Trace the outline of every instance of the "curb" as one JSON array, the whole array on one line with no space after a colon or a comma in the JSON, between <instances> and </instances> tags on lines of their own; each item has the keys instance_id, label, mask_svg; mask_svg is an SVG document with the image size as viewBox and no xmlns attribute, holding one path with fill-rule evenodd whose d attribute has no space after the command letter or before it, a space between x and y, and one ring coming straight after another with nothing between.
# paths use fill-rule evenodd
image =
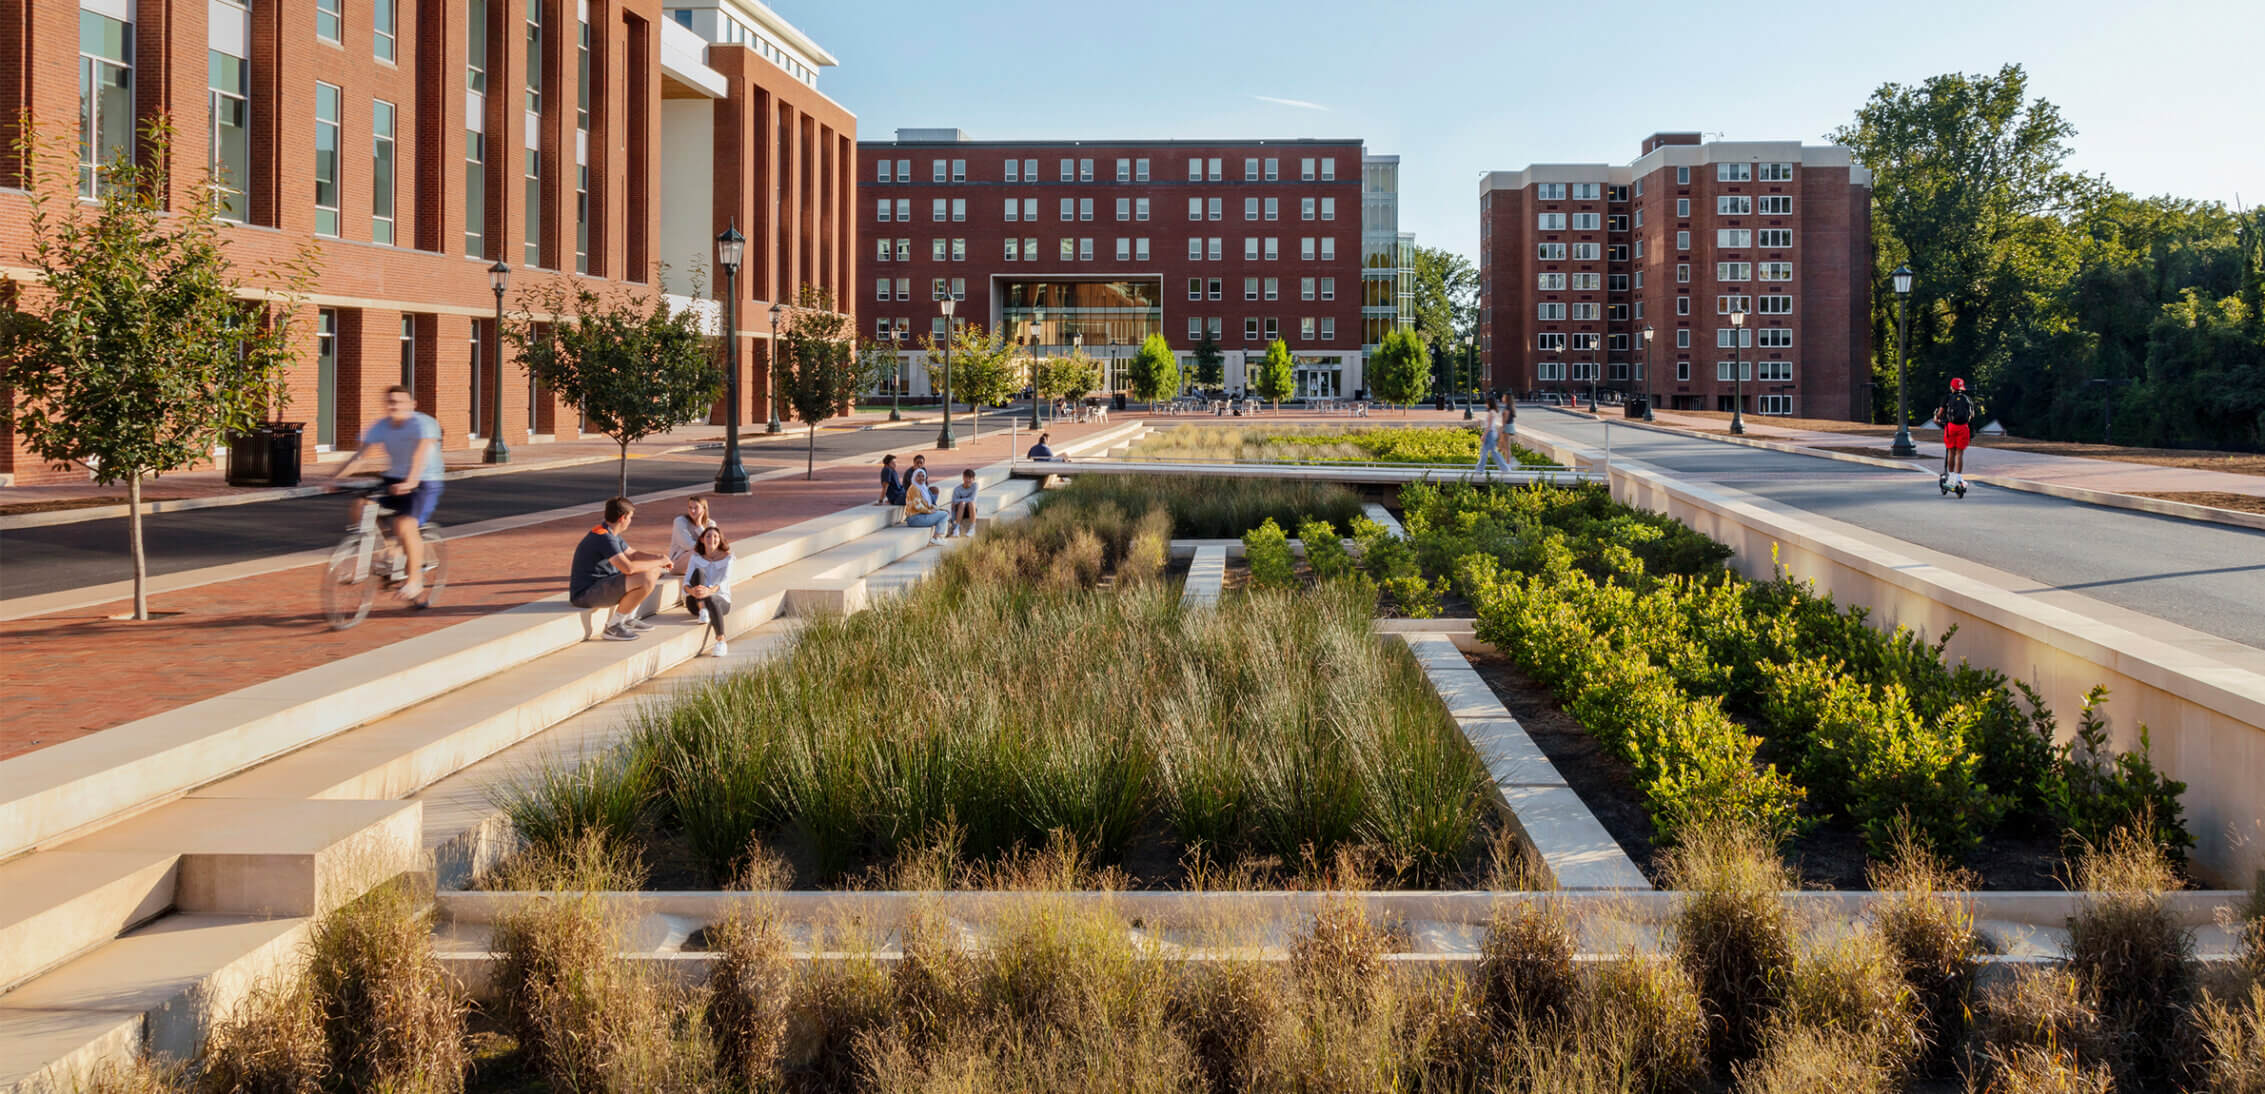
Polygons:
<instances>
[{"instance_id":1,"label":"curb","mask_svg":"<svg viewBox=\"0 0 2265 1094\"><path fill-rule=\"evenodd\" d=\"M2265 530L2265 515L2125 493L1994 475L1967 475L1970 482L2097 505L2256 530ZM1583 415L1608 425L1618 425L1692 438L1893 469L1923 472L1928 468L1924 462L1891 460L1825 450L1792 443L1731 436L1718 436L1680 427L1632 420L1624 423Z\"/></svg>"}]
</instances>

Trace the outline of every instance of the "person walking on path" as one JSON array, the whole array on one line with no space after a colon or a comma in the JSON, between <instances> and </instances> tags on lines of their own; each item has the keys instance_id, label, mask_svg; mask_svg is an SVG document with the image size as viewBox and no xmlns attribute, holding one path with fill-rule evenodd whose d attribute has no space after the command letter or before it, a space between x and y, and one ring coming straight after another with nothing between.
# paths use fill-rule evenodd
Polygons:
<instances>
[{"instance_id":1,"label":"person walking on path","mask_svg":"<svg viewBox=\"0 0 2265 1094\"><path fill-rule=\"evenodd\" d=\"M689 559L696 548L700 534L705 529L717 527L709 512L708 503L704 497L696 495L686 498L686 511L673 519L668 557L670 561L670 573L686 574Z\"/></svg>"},{"instance_id":2,"label":"person walking on path","mask_svg":"<svg viewBox=\"0 0 2265 1094\"><path fill-rule=\"evenodd\" d=\"M627 498L616 496L606 503L603 522L589 529L576 546L569 577L570 603L581 609L611 608L612 620L601 635L611 641L635 641L650 625L634 617L638 606L670 565L666 556L630 550L622 538L634 519L635 507Z\"/></svg>"},{"instance_id":3,"label":"person walking on path","mask_svg":"<svg viewBox=\"0 0 2265 1094\"><path fill-rule=\"evenodd\" d=\"M382 475L387 488L377 503L405 553L406 578L397 595L414 605L424 606L423 542L418 528L430 520L442 492L445 464L440 448L442 432L435 418L417 411L415 397L406 386L395 385L386 389L387 414L371 425L360 439L360 450L333 475L334 483L382 456L388 465ZM354 520L359 524L361 502L357 501Z\"/></svg>"},{"instance_id":4,"label":"person walking on path","mask_svg":"<svg viewBox=\"0 0 2265 1094\"><path fill-rule=\"evenodd\" d=\"M1964 379L1953 377L1949 383L1949 391L1935 413L1935 421L1943 430L1944 466L1937 483L1945 494L1955 490L1962 498L1966 492L1966 484L1963 477L1964 457L1971 439L1971 423L1978 410L1977 403L1967 394Z\"/></svg>"},{"instance_id":5,"label":"person walking on path","mask_svg":"<svg viewBox=\"0 0 2265 1094\"><path fill-rule=\"evenodd\" d=\"M1481 447L1477 463L1474 470L1482 473L1487 471L1490 457L1505 473L1512 469L1498 447L1504 420L1499 398L1489 397L1482 421Z\"/></svg>"},{"instance_id":6,"label":"person walking on path","mask_svg":"<svg viewBox=\"0 0 2265 1094\"><path fill-rule=\"evenodd\" d=\"M732 551L720 528L711 524L702 531L685 573L684 601L689 612L697 622L713 629L714 641L708 652L710 656L722 657L727 654L725 619L731 609L730 592Z\"/></svg>"}]
</instances>

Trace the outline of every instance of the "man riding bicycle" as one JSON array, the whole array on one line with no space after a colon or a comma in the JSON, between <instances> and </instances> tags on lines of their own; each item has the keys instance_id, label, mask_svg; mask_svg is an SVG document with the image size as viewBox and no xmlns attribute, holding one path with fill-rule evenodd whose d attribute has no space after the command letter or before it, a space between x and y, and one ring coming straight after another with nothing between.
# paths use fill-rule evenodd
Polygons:
<instances>
[{"instance_id":1,"label":"man riding bicycle","mask_svg":"<svg viewBox=\"0 0 2265 1094\"><path fill-rule=\"evenodd\" d=\"M415 398L406 386L394 385L386 390L387 414L363 433L360 450L334 476L334 482L350 475L366 463L374 463L382 453L387 465L382 477L386 488L378 500L385 520L406 554L406 581L397 595L414 605L423 606L425 593L423 563L424 547L418 526L430 520L442 492L445 467L441 451L441 431L435 418L417 411ZM362 499L355 500L354 520L360 520Z\"/></svg>"}]
</instances>

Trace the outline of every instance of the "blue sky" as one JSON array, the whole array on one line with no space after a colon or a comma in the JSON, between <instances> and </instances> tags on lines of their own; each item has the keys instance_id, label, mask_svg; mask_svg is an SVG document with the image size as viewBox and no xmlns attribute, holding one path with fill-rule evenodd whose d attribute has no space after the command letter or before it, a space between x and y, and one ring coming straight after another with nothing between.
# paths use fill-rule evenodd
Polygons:
<instances>
[{"instance_id":1,"label":"blue sky","mask_svg":"<svg viewBox=\"0 0 2265 1094\"><path fill-rule=\"evenodd\" d=\"M1739 139L1796 139L1818 144L1878 86L1950 71L1991 72L2011 61L2028 68L2032 94L2054 101L2078 130L2070 164L2133 191L2257 204L2265 199L2265 0L1874 0L1724 4L1705 0L1622 0L1618 3L1328 0L1163 0L1139 5L1024 0L773 0L773 5L842 61L821 75L821 88L858 115L861 135L888 138L898 126L959 127L977 139L1355 137L1402 158L1402 225L1426 244L1475 255L1478 176L1535 162L1627 162L1654 130L1699 130Z\"/></svg>"}]
</instances>

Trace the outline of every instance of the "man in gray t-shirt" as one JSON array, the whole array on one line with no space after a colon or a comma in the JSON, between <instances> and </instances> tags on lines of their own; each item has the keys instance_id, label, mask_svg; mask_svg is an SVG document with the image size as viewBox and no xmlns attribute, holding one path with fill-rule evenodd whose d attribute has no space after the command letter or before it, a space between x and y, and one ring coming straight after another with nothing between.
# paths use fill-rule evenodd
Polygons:
<instances>
[{"instance_id":1,"label":"man in gray t-shirt","mask_svg":"<svg viewBox=\"0 0 2265 1094\"><path fill-rule=\"evenodd\" d=\"M963 471L962 479L952 492L949 511L950 530L945 538L955 535L972 535L974 530L978 492L975 473L971 468Z\"/></svg>"},{"instance_id":2,"label":"man in gray t-shirt","mask_svg":"<svg viewBox=\"0 0 2265 1094\"><path fill-rule=\"evenodd\" d=\"M407 577L398 595L413 605L424 607L423 547L419 527L430 520L442 491L445 470L439 423L416 409L416 399L406 386L395 385L386 391L387 414L369 427L361 439L359 450L332 478L335 482L382 458L387 466L381 475L387 487L378 500L385 519L405 552ZM354 520L359 524L361 502L357 499Z\"/></svg>"}]
</instances>

